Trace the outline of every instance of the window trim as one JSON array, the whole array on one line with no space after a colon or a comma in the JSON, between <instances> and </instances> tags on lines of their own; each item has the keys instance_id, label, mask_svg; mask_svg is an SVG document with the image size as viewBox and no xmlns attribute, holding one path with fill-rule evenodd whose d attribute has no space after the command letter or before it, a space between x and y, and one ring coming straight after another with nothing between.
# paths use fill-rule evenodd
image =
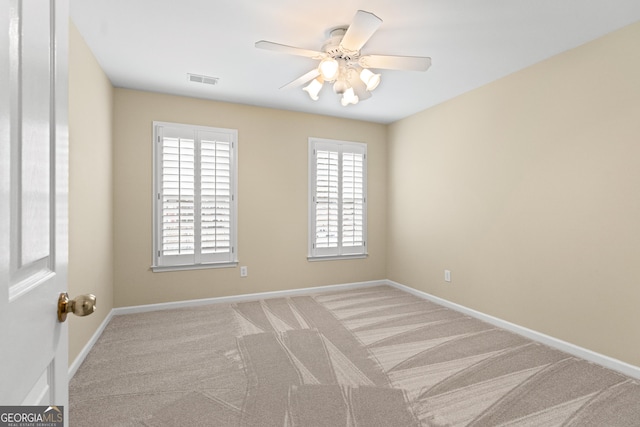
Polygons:
<instances>
[{"instance_id":1,"label":"window trim","mask_svg":"<svg viewBox=\"0 0 640 427\"><path fill-rule=\"evenodd\" d=\"M368 188L367 145L366 143L311 137L308 140L308 248L307 261L324 261L354 259L368 258L368 210L367 206L368 198L367 192ZM316 205L315 199L316 183L316 151L318 147L325 148L335 149L341 154L345 152L359 153L363 154L364 165L363 176L363 243L361 251L355 252L343 249L342 240L339 238L338 246L334 253L326 253L329 251L318 251L315 247L315 225L316 213L315 209ZM340 183L340 191L339 198L342 198L342 183ZM340 163L340 169L339 176L342 177L342 163ZM342 218L342 210L338 215Z\"/></svg>"},{"instance_id":2,"label":"window trim","mask_svg":"<svg viewBox=\"0 0 640 427\"><path fill-rule=\"evenodd\" d=\"M238 177L238 131L234 129L218 128L206 126L156 121L153 121L153 162L152 223L152 258L151 271L156 272L191 270L214 268L229 268L238 266L238 252L237 248L238 238L238 195L237 189ZM161 161L162 152L160 148L161 134L160 130L164 127L194 132L194 136L198 131L203 132L221 133L229 135L231 141L230 160L231 171L230 176L231 205L230 220L230 239L231 253L228 260L223 261L164 264L160 263L160 251L162 215L161 185L162 179ZM196 153L196 157L199 163L200 153Z\"/></svg>"}]
</instances>

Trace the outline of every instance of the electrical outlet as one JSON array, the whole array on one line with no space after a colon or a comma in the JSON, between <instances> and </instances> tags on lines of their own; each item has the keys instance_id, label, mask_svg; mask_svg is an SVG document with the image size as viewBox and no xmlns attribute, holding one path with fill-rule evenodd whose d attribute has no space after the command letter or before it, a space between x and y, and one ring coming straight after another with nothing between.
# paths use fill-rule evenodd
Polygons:
<instances>
[{"instance_id":1,"label":"electrical outlet","mask_svg":"<svg viewBox=\"0 0 640 427\"><path fill-rule=\"evenodd\" d=\"M447 282L451 282L451 271L449 270L444 270L444 280Z\"/></svg>"},{"instance_id":2,"label":"electrical outlet","mask_svg":"<svg viewBox=\"0 0 640 427\"><path fill-rule=\"evenodd\" d=\"M241 266L240 269L240 276L243 277L247 277L248 275L248 267L246 266Z\"/></svg>"}]
</instances>

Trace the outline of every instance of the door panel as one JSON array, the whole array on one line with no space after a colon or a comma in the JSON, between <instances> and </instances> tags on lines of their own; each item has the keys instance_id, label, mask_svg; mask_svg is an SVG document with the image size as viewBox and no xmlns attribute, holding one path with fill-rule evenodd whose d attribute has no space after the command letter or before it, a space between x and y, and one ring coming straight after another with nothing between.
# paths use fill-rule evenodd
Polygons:
<instances>
[{"instance_id":1,"label":"door panel","mask_svg":"<svg viewBox=\"0 0 640 427\"><path fill-rule=\"evenodd\" d=\"M44 78L50 74L50 48L51 40L50 5L43 2L37 5L25 1L22 5L22 11L20 19L22 29L20 58L22 63L18 74L20 79L20 94L17 100L20 104L22 128L17 140L21 167L21 175L18 182L20 199L17 205L21 215L17 218L22 222L17 228L22 234L18 240L20 247L20 267L29 265L49 256L49 228L50 207L49 200L51 183L49 174L50 144L51 139L49 121L51 114L49 95L50 91L50 79Z\"/></svg>"},{"instance_id":2,"label":"door panel","mask_svg":"<svg viewBox=\"0 0 640 427\"><path fill-rule=\"evenodd\" d=\"M12 152L11 175L12 197L12 233L11 237L13 260L10 289L10 300L15 299L36 285L51 272L50 245L51 191L50 160L52 140L50 121L51 115L51 80L50 76L52 61L50 50L52 40L50 15L51 6L47 1L29 2L15 2L11 39L11 112L11 146Z\"/></svg>"},{"instance_id":3,"label":"door panel","mask_svg":"<svg viewBox=\"0 0 640 427\"><path fill-rule=\"evenodd\" d=\"M66 0L11 0L0 3L0 43L9 49L2 49L0 55L0 88L3 95L0 100L0 340L2 351L0 355L0 405L36 404L61 405L68 406L67 353L67 327L56 319L58 294L67 290L67 165L68 151L67 112L67 53L68 7Z\"/></svg>"}]
</instances>

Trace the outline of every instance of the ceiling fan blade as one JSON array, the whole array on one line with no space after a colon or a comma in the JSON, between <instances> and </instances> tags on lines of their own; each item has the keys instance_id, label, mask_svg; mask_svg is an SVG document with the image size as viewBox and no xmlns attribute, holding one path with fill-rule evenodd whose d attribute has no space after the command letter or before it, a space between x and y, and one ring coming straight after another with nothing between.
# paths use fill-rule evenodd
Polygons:
<instances>
[{"instance_id":1,"label":"ceiling fan blade","mask_svg":"<svg viewBox=\"0 0 640 427\"><path fill-rule=\"evenodd\" d=\"M399 56L379 55L367 55L360 58L359 63L365 68L373 68L386 69L401 70L426 71L431 65L431 57L425 57Z\"/></svg>"},{"instance_id":2,"label":"ceiling fan blade","mask_svg":"<svg viewBox=\"0 0 640 427\"><path fill-rule=\"evenodd\" d=\"M321 74L320 73L317 68L315 68L302 76L283 86L279 89L287 89L293 87L299 86L319 76Z\"/></svg>"},{"instance_id":3,"label":"ceiling fan blade","mask_svg":"<svg viewBox=\"0 0 640 427\"><path fill-rule=\"evenodd\" d=\"M352 22L344 35L340 45L347 51L359 51L375 32L379 28L382 23L381 19L372 13L360 10L359 10L354 17Z\"/></svg>"},{"instance_id":4,"label":"ceiling fan blade","mask_svg":"<svg viewBox=\"0 0 640 427\"><path fill-rule=\"evenodd\" d=\"M274 51L282 53L290 54L294 55L303 56L315 59L321 59L326 55L322 52L316 51L299 48L280 44L263 40L262 40L255 43L255 47L257 48Z\"/></svg>"}]
</instances>

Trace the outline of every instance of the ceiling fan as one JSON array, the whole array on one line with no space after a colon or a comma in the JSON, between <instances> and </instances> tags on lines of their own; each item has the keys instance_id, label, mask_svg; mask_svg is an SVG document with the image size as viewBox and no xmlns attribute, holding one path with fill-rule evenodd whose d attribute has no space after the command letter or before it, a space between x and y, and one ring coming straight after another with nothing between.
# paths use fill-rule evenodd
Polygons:
<instances>
[{"instance_id":1,"label":"ceiling fan","mask_svg":"<svg viewBox=\"0 0 640 427\"><path fill-rule=\"evenodd\" d=\"M317 51L294 47L262 40L255 43L255 47L268 50L312 58L319 61L319 66L289 83L281 87L281 89L302 85L309 82L303 89L314 100L319 99L319 93L325 82L332 83L334 92L341 96L341 104L345 106L357 103L370 97L372 91L379 85L381 78L380 74L375 73L370 69L384 69L425 71L431 66L431 58L427 57L376 55L361 55L362 48L382 24L382 20L374 14L362 10L358 10L350 26L333 28L329 32L329 38L322 47L322 51Z\"/></svg>"}]
</instances>

